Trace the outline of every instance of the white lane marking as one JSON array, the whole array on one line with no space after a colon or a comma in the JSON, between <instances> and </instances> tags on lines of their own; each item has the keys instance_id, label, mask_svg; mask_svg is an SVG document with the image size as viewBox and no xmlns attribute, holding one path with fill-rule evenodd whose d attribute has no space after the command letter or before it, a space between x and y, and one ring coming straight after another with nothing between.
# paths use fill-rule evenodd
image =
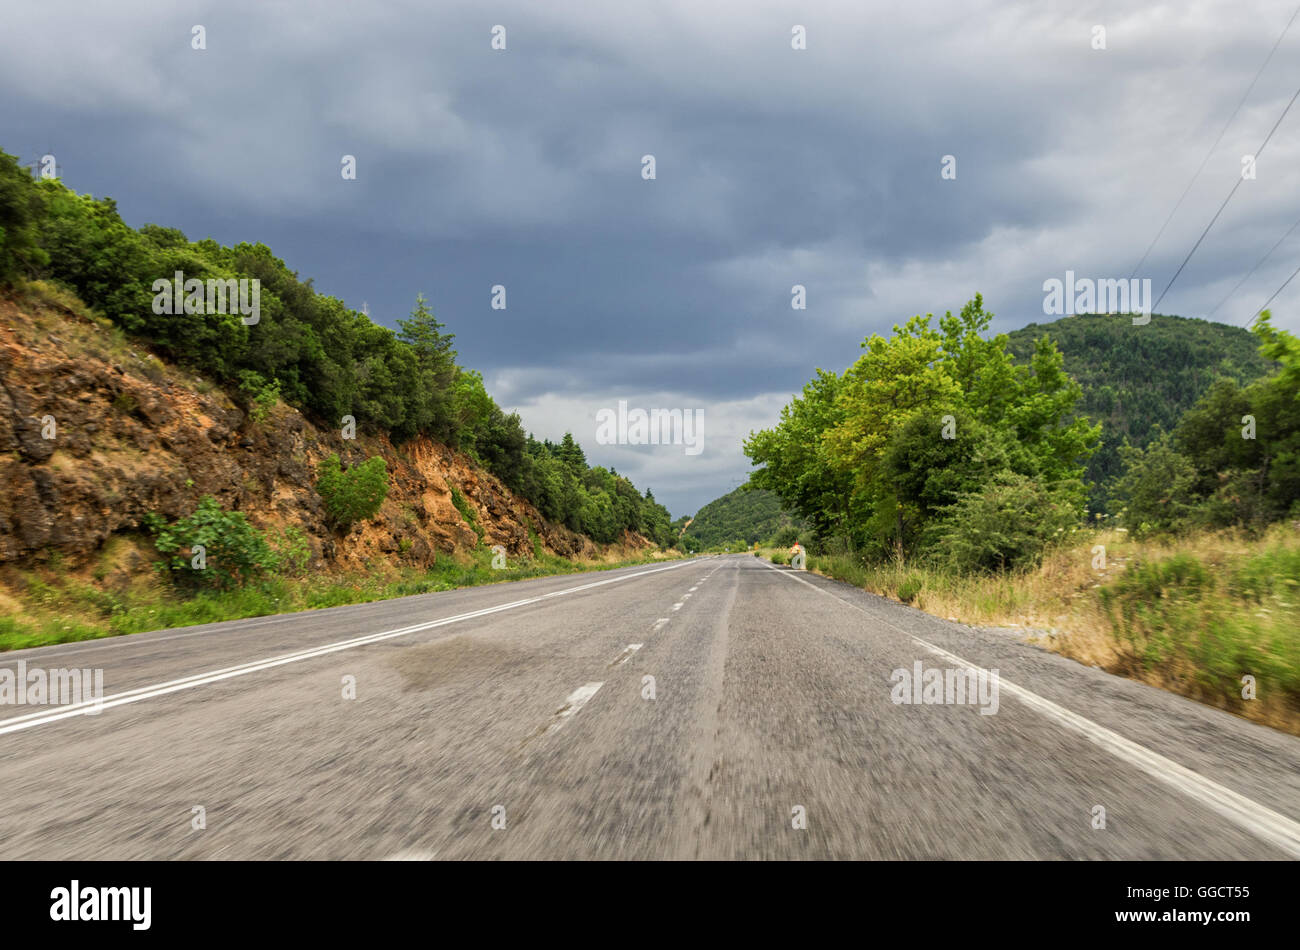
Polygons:
<instances>
[{"instance_id":1,"label":"white lane marking","mask_svg":"<svg viewBox=\"0 0 1300 950\"><path fill-rule=\"evenodd\" d=\"M689 592L693 593L697 590L699 585L697 584L698 585L689 589Z\"/></svg>"},{"instance_id":2,"label":"white lane marking","mask_svg":"<svg viewBox=\"0 0 1300 950\"><path fill-rule=\"evenodd\" d=\"M664 625L668 623L670 618L659 618L655 623L653 627L653 631L657 632Z\"/></svg>"},{"instance_id":3,"label":"white lane marking","mask_svg":"<svg viewBox=\"0 0 1300 950\"><path fill-rule=\"evenodd\" d=\"M1253 834L1273 844L1293 857L1300 858L1300 823L1253 801L1123 736L999 676L999 687L1020 699L1023 704L1084 737L1100 747L1181 793L1212 809ZM886 620L794 574L772 568L775 572L805 584L892 628L927 650L957 665L976 670L982 668L900 628Z\"/></svg>"},{"instance_id":4,"label":"white lane marking","mask_svg":"<svg viewBox=\"0 0 1300 950\"><path fill-rule=\"evenodd\" d=\"M306 611L297 611L292 613L271 617L246 618L247 622L243 620L219 622L223 629L216 631L210 629L214 624L193 625L193 629L186 629L167 636L149 636L147 631L137 635L120 635L98 638L106 642L79 641L74 649L68 649L55 652L38 652L60 644L52 644L48 647L35 647L23 649L22 656L13 656L20 651L11 651L0 655L0 666L16 663L18 659L33 660L44 660L67 655L78 655L88 652L133 644L143 646L177 639L204 635L219 636L228 633L240 633L263 626L294 619ZM366 604L342 606L370 606ZM341 608L323 608L334 611ZM242 624L238 627L225 625Z\"/></svg>"},{"instance_id":5,"label":"white lane marking","mask_svg":"<svg viewBox=\"0 0 1300 950\"><path fill-rule=\"evenodd\" d=\"M556 720L546 728L545 734L549 735L559 730L568 719L572 717L584 707L594 696L603 685L603 682L592 682L584 685L571 693L562 707L556 713Z\"/></svg>"},{"instance_id":6,"label":"white lane marking","mask_svg":"<svg viewBox=\"0 0 1300 950\"><path fill-rule=\"evenodd\" d=\"M21 659L30 660L34 658L43 660L66 655L77 655L97 650L125 647L134 645L143 647L172 640L200 636L217 636L228 632L239 633L258 627L299 619L309 611L303 610L285 614L193 625L166 635L152 636L163 631L143 631L138 634L105 637L73 644L55 644L0 653L0 668ZM361 610L387 601L373 601L364 603L339 605L335 607L312 609L310 614L336 617L343 612ZM53 652L45 652L61 646L69 648ZM578 587L555 593L564 593L585 588ZM428 597L438 591L413 596ZM390 600L400 600L405 598L391 598Z\"/></svg>"},{"instance_id":7,"label":"white lane marking","mask_svg":"<svg viewBox=\"0 0 1300 950\"><path fill-rule=\"evenodd\" d=\"M381 859L384 861L431 861L436 859L436 851L426 850L404 850Z\"/></svg>"},{"instance_id":8,"label":"white lane marking","mask_svg":"<svg viewBox=\"0 0 1300 950\"><path fill-rule=\"evenodd\" d=\"M638 651L644 646L640 643L634 643L627 646L622 652L612 665L621 665L625 663Z\"/></svg>"},{"instance_id":9,"label":"white lane marking","mask_svg":"<svg viewBox=\"0 0 1300 950\"><path fill-rule=\"evenodd\" d=\"M683 601L690 598L691 594L689 592L685 594L683 596Z\"/></svg>"},{"instance_id":10,"label":"white lane marking","mask_svg":"<svg viewBox=\"0 0 1300 950\"><path fill-rule=\"evenodd\" d=\"M679 610L683 605L683 602L678 602L673 604L671 610L675 611Z\"/></svg>"},{"instance_id":11,"label":"white lane marking","mask_svg":"<svg viewBox=\"0 0 1300 950\"><path fill-rule=\"evenodd\" d=\"M179 679L125 691L102 698L60 707L56 709L0 719L0 736L87 713L88 710L111 708L320 656L511 609L539 602L548 598L673 569L686 562L680 563L627 575L458 615L328 644L318 647L185 677Z\"/></svg>"}]
</instances>

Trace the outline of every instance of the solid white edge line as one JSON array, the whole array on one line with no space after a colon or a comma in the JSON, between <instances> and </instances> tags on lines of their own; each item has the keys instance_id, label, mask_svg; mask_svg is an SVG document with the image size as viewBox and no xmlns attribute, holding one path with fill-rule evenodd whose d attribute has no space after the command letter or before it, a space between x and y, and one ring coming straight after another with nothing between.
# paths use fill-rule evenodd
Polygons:
<instances>
[{"instance_id":1,"label":"solid white edge line","mask_svg":"<svg viewBox=\"0 0 1300 950\"><path fill-rule=\"evenodd\" d=\"M1181 793L1205 805L1256 836L1265 840L1294 857L1300 857L1300 823L1247 798L1123 736L999 676L999 688L1011 693L1025 705L1061 725L1083 736L1093 743ZM924 640L802 578L762 562L777 573L802 583L888 626L934 654L962 667L979 671L983 668Z\"/></svg>"},{"instance_id":2,"label":"solid white edge line","mask_svg":"<svg viewBox=\"0 0 1300 950\"><path fill-rule=\"evenodd\" d=\"M677 568L689 562L682 561L673 564L625 575L445 618L363 636L218 670L193 675L162 683L137 688L103 698L0 720L0 736L79 715L97 715L99 711L279 666L458 622L539 602L547 598L587 590L591 588Z\"/></svg>"}]
</instances>

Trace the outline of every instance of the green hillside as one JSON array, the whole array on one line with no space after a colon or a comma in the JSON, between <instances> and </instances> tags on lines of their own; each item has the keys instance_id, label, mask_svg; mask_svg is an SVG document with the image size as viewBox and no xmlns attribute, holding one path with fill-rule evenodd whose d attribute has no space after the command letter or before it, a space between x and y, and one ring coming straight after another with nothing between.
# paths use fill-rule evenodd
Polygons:
<instances>
[{"instance_id":1,"label":"green hillside","mask_svg":"<svg viewBox=\"0 0 1300 950\"><path fill-rule=\"evenodd\" d=\"M1094 511L1103 509L1107 496L1107 482L1122 470L1118 449L1126 437L1136 446L1146 446L1156 426L1169 432L1217 377L1229 377L1243 384L1263 376L1272 366L1257 353L1259 341L1242 327L1177 316L1153 315L1149 324L1135 327L1128 315L1076 315L1043 324L1032 324L1008 334L1008 348L1020 362L1028 362L1038 336L1049 335L1064 355L1064 367L1084 388L1078 411L1103 425L1101 445L1086 467L1086 477L1095 483L1089 501Z\"/></svg>"},{"instance_id":2,"label":"green hillside","mask_svg":"<svg viewBox=\"0 0 1300 950\"><path fill-rule=\"evenodd\" d=\"M25 280L42 280L73 293L126 337L149 345L171 362L203 373L250 410L282 400L328 428L350 418L364 434L384 434L399 445L419 435L465 453L551 520L602 543L613 543L627 532L637 532L664 546L674 543L669 511L613 471L588 464L580 445L567 432L561 442L539 441L527 434L517 413L505 413L487 392L480 372L459 365L453 337L420 294L408 319L396 318L397 332L315 289L263 244L240 243L227 248L210 239L191 241L180 230L149 224L134 230L123 221L113 200L78 194L56 179L36 179L12 156L0 151L0 288ZM226 299L226 286L240 288L240 309ZM177 272L188 278L173 291L168 284Z\"/></svg>"},{"instance_id":3,"label":"green hillside","mask_svg":"<svg viewBox=\"0 0 1300 950\"><path fill-rule=\"evenodd\" d=\"M748 489L743 486L703 506L685 531L685 538L695 542L694 549L710 548L741 540L747 544L771 539L780 529L792 527L798 531L804 530L805 524L781 508L780 501L775 493L761 489Z\"/></svg>"}]
</instances>

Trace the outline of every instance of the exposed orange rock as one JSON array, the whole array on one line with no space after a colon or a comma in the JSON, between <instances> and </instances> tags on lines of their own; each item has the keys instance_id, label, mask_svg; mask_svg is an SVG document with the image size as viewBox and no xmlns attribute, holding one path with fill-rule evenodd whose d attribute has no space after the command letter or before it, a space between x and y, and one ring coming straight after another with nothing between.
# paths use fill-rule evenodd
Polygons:
<instances>
[{"instance_id":1,"label":"exposed orange rock","mask_svg":"<svg viewBox=\"0 0 1300 950\"><path fill-rule=\"evenodd\" d=\"M73 566L87 564L114 535L141 530L143 516L154 511L169 521L190 514L203 496L210 494L263 529L297 525L309 537L316 569L359 569L379 558L416 566L430 564L436 553L473 549L480 539L451 502L453 485L475 509L485 545L502 545L510 557L531 556L530 526L546 549L560 556L594 558L602 553L591 540L544 519L532 504L514 495L467 456L421 437L396 448L385 437L363 435L346 441L339 430L323 430L290 406L278 405L267 422L254 423L220 388L178 367L169 366L111 330L55 304L0 298L0 565L44 560L57 551ZM348 465L378 454L387 460L390 492L377 516L342 535L329 530L314 484L317 462L335 451ZM650 547L644 537L627 536L623 547Z\"/></svg>"}]
</instances>

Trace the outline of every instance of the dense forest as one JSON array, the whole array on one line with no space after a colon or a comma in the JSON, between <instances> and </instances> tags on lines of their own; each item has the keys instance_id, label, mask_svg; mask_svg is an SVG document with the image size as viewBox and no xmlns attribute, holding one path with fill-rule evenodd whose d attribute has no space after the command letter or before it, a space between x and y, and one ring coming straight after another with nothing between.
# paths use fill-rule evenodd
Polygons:
<instances>
[{"instance_id":1,"label":"dense forest","mask_svg":"<svg viewBox=\"0 0 1300 950\"><path fill-rule=\"evenodd\" d=\"M746 545L774 540L787 544L792 543L806 526L801 520L791 515L782 508L779 496L770 491L742 486L702 507L686 529L682 544L690 551L701 550L724 546L734 542L742 542Z\"/></svg>"},{"instance_id":2,"label":"dense forest","mask_svg":"<svg viewBox=\"0 0 1300 950\"><path fill-rule=\"evenodd\" d=\"M1273 327L1266 312L1253 328L1254 357L1241 345L1240 336L1205 323L1165 318L1137 328L1127 318L1077 317L1048 329L1027 327L1015 349L1007 335L988 335L991 318L979 294L956 315L913 317L886 338L876 334L863 343L864 354L842 374L820 370L770 429L751 434L744 449L757 467L751 483L771 490L812 525L820 549L855 551L867 558L922 558L973 571L999 570L1036 564L1047 547L1085 524L1088 463L1102 445L1103 428L1083 411L1089 400L1123 423L1113 449L1119 464L1106 488L1119 521L1138 533L1175 532L1198 526L1235 526L1253 531L1300 508L1300 340ZM1056 336L1068 341L1092 395L1068 371ZM1278 369L1261 377L1261 367Z\"/></svg>"},{"instance_id":3,"label":"dense forest","mask_svg":"<svg viewBox=\"0 0 1300 950\"><path fill-rule=\"evenodd\" d=\"M112 199L79 195L53 179L36 179L11 156L0 151L0 283L43 279L66 287L132 338L140 340L171 360L204 373L249 407L279 398L328 426L340 426L348 415L364 430L388 433L397 443L421 433L468 454L550 518L603 543L614 541L626 530L639 532L665 547L675 540L668 511L613 470L588 466L581 448L568 433L558 445L527 436L516 414L505 414L486 391L480 373L458 366L452 338L421 296L396 333L302 280L262 243L225 247L211 240L190 241L180 230L150 224L136 230L124 223ZM260 281L259 319L250 325L231 304L223 314L198 305L157 313L155 281L171 281L176 271L198 281L252 279Z\"/></svg>"},{"instance_id":4,"label":"dense forest","mask_svg":"<svg viewBox=\"0 0 1300 950\"><path fill-rule=\"evenodd\" d=\"M1064 357L1064 370L1081 385L1083 395L1076 412L1102 425L1101 442L1085 466L1085 480L1090 483L1089 508L1093 511L1115 511L1110 499L1111 485L1122 472L1121 448L1125 443L1144 448L1160 430L1170 431L1216 379L1226 378L1243 385L1265 376L1275 367L1258 352L1259 340L1244 328L1172 316L1152 315L1150 324L1135 328L1126 314L1075 315L1045 324L1032 324L1008 334L1008 349L1019 361L1029 362L1039 336L1049 335Z\"/></svg>"}]
</instances>

